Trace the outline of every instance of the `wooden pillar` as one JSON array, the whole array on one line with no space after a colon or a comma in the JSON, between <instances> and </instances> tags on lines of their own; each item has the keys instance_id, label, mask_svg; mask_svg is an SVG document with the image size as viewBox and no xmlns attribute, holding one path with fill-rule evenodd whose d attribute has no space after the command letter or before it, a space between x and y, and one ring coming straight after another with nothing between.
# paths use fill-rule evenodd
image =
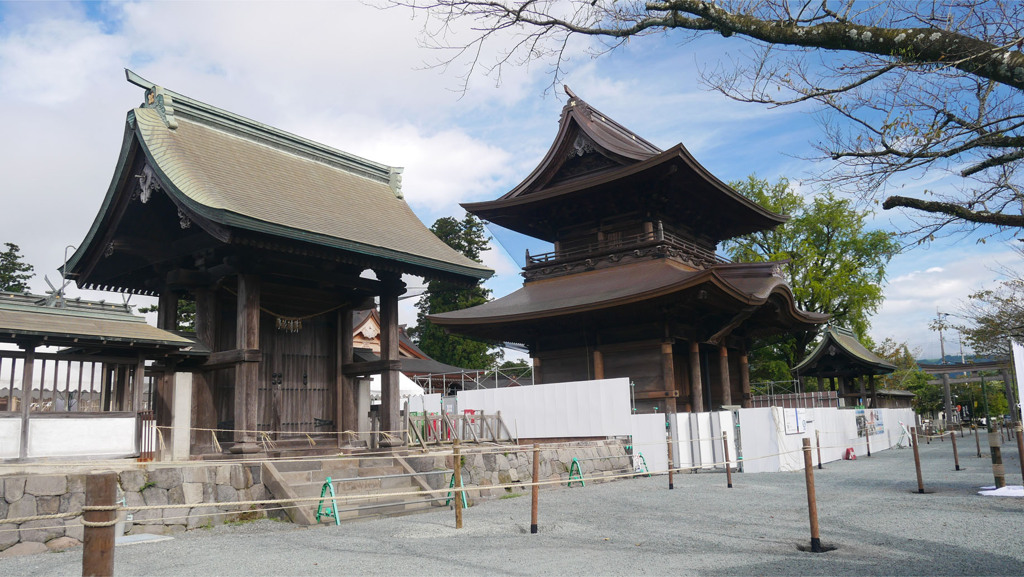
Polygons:
<instances>
[{"instance_id":1,"label":"wooden pillar","mask_svg":"<svg viewBox=\"0 0 1024 577\"><path fill-rule=\"evenodd\" d=\"M117 365L115 375L115 381L116 401L115 410L120 411L127 411L129 406L130 392L130 379L131 375L129 369L129 365Z\"/></svg>"},{"instance_id":2,"label":"wooden pillar","mask_svg":"<svg viewBox=\"0 0 1024 577\"><path fill-rule=\"evenodd\" d=\"M542 384L543 382L541 375L541 358L534 356L536 357L532 357L533 371L533 384Z\"/></svg>"},{"instance_id":3,"label":"wooden pillar","mask_svg":"<svg viewBox=\"0 0 1024 577\"><path fill-rule=\"evenodd\" d=\"M143 354L139 354L136 366L135 365L132 386L132 401L131 410L137 413L142 410L145 381L145 367L146 359Z\"/></svg>"},{"instance_id":4,"label":"wooden pillar","mask_svg":"<svg viewBox=\"0 0 1024 577\"><path fill-rule=\"evenodd\" d=\"M21 401L21 412L22 420L19 458L24 459L28 457L28 442L32 384L34 371L35 349L35 345L21 345L25 352L22 382Z\"/></svg>"},{"instance_id":5,"label":"wooden pillar","mask_svg":"<svg viewBox=\"0 0 1024 577\"><path fill-rule=\"evenodd\" d=\"M101 388L101 411L106 412L111 411L112 387L112 371L116 368L107 363L102 363Z\"/></svg>"},{"instance_id":6,"label":"wooden pillar","mask_svg":"<svg viewBox=\"0 0 1024 577\"><path fill-rule=\"evenodd\" d=\"M354 311L349 308L337 312L337 320L338 334L336 356L336 393L337 405L336 420L338 432L359 430L358 400L358 391L355 385L355 378L344 376L343 368L354 361L353 337L354 326ZM346 443L356 438L355 434L339 435L339 443Z\"/></svg>"},{"instance_id":7,"label":"wooden pillar","mask_svg":"<svg viewBox=\"0 0 1024 577\"><path fill-rule=\"evenodd\" d=\"M215 385L214 371L193 373L192 402L193 429L216 429L218 422L214 393ZM216 292L204 286L193 291L196 309L195 320L196 338L212 351L217 352L216 334L218 312ZM214 438L215 432L211 430L193 430L190 437L191 452L194 454L212 451L216 445Z\"/></svg>"},{"instance_id":8,"label":"wooden pillar","mask_svg":"<svg viewBox=\"0 0 1024 577\"><path fill-rule=\"evenodd\" d=\"M231 450L236 453L257 452L255 431L257 424L258 381L260 364L256 362L242 362L236 365L235 374L234 407L234 445ZM260 280L258 276L247 274L238 274L237 287L236 349L259 349L260 292Z\"/></svg>"},{"instance_id":9,"label":"wooden pillar","mask_svg":"<svg viewBox=\"0 0 1024 577\"><path fill-rule=\"evenodd\" d=\"M165 288L158 297L157 324L158 328L165 330L172 331L177 329L177 311L179 299L177 293Z\"/></svg>"},{"instance_id":10,"label":"wooden pillar","mask_svg":"<svg viewBox=\"0 0 1024 577\"><path fill-rule=\"evenodd\" d=\"M691 403L692 411L696 413L704 411L703 402L703 385L701 376L699 344L695 341L690 341L689 356L690 373L691 395Z\"/></svg>"},{"instance_id":11,"label":"wooden pillar","mask_svg":"<svg viewBox=\"0 0 1024 577\"><path fill-rule=\"evenodd\" d=\"M381 360L397 362L399 358L398 307L398 298L404 291L404 284L397 273L385 273L377 272L378 278L383 282L383 290L380 296L381 342ZM386 446L399 446L404 444L404 438L398 432L402 425L400 417L400 408L399 369L393 368L383 371L381 381L381 403L379 410L382 431L386 431L389 436L385 436L380 443Z\"/></svg>"},{"instance_id":12,"label":"wooden pillar","mask_svg":"<svg viewBox=\"0 0 1024 577\"><path fill-rule=\"evenodd\" d=\"M722 391L722 405L732 405L732 398L729 368L728 349L724 344L719 346L719 361L720 383Z\"/></svg>"},{"instance_id":13,"label":"wooden pillar","mask_svg":"<svg viewBox=\"0 0 1024 577\"><path fill-rule=\"evenodd\" d=\"M745 351L741 353L740 360L740 376L741 382L742 400L741 404L742 408L752 408L752 397L750 385L749 362L747 353Z\"/></svg>"},{"instance_id":14,"label":"wooden pillar","mask_svg":"<svg viewBox=\"0 0 1024 577\"><path fill-rule=\"evenodd\" d=\"M864 379L867 377L862 376L857 379L859 386L859 391L860 401L866 409L868 405Z\"/></svg>"},{"instance_id":15,"label":"wooden pillar","mask_svg":"<svg viewBox=\"0 0 1024 577\"><path fill-rule=\"evenodd\" d=\"M171 411L173 399L174 367L169 364L166 372L157 378L152 398L152 407L157 427L170 427L172 418ZM159 294L157 316L157 327L164 330L173 331L177 329L177 317L178 295L165 287Z\"/></svg>"},{"instance_id":16,"label":"wooden pillar","mask_svg":"<svg viewBox=\"0 0 1024 577\"><path fill-rule=\"evenodd\" d=\"M673 352L673 342L671 340L661 343L662 371L662 376L664 388L668 395L665 402L666 408L666 413L673 414L677 413L677 403L674 395L676 390L674 361Z\"/></svg>"},{"instance_id":17,"label":"wooden pillar","mask_svg":"<svg viewBox=\"0 0 1024 577\"><path fill-rule=\"evenodd\" d=\"M878 408L877 392L876 383L876 379L875 375L869 375L869 382L871 394L871 408Z\"/></svg>"},{"instance_id":18,"label":"wooden pillar","mask_svg":"<svg viewBox=\"0 0 1024 577\"><path fill-rule=\"evenodd\" d=\"M605 379L604 370L603 353L598 349L593 350L593 373L594 379Z\"/></svg>"}]
</instances>

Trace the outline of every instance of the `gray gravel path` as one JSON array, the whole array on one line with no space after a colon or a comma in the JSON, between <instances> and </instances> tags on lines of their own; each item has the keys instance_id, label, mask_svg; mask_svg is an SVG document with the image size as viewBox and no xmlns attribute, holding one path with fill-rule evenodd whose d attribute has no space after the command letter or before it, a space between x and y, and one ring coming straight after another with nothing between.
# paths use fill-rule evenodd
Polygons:
<instances>
[{"instance_id":1,"label":"gray gravel path","mask_svg":"<svg viewBox=\"0 0 1024 577\"><path fill-rule=\"evenodd\" d=\"M911 449L889 450L851 462L835 462L815 471L822 540L839 548L822 555L797 550L810 541L803 473L733 475L735 488L726 489L724 474L677 475L671 492L664 476L541 491L540 534L529 535L530 496L490 501L465 511L465 528L454 530L454 514L446 509L413 516L309 528L269 520L194 531L164 542L117 547L115 555L116 575L472 575L481 574L526 575L1024 575L1024 499L977 496L978 487L992 483L990 460L975 457L972 437L961 441L963 471L954 471L949 442L921 446L927 495L918 495ZM65 552L0 560L0 575L81 575L81 548ZM1009 484L1020 484L1020 470L1014 445L1003 445Z\"/></svg>"}]
</instances>

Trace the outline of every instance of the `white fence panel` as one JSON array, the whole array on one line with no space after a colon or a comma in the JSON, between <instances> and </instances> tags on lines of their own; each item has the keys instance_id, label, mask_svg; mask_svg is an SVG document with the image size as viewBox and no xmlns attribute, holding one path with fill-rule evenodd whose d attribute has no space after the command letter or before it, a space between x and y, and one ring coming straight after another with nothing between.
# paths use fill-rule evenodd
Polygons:
<instances>
[{"instance_id":1,"label":"white fence panel","mask_svg":"<svg viewBox=\"0 0 1024 577\"><path fill-rule=\"evenodd\" d=\"M631 434L629 380L625 378L557 383L518 387L461 391L457 393L458 406L460 410L470 409L491 414L501 411L504 422L517 437L527 438L595 437L624 436Z\"/></svg>"},{"instance_id":2,"label":"white fence panel","mask_svg":"<svg viewBox=\"0 0 1024 577\"><path fill-rule=\"evenodd\" d=\"M34 418L29 420L28 457L32 458L47 457L121 457L136 454L136 416L122 416L78 418Z\"/></svg>"}]
</instances>

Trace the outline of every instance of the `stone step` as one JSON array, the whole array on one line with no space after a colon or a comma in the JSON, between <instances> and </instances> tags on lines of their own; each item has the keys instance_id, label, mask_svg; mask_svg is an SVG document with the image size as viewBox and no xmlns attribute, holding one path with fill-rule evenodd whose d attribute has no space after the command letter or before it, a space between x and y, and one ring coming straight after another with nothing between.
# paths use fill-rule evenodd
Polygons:
<instances>
[{"instance_id":1,"label":"stone step","mask_svg":"<svg viewBox=\"0 0 1024 577\"><path fill-rule=\"evenodd\" d=\"M295 460L293 461L286 460L282 461L275 461L274 464L277 470L282 473L300 471L309 471L314 470L318 471L322 469L321 461L305 460Z\"/></svg>"}]
</instances>

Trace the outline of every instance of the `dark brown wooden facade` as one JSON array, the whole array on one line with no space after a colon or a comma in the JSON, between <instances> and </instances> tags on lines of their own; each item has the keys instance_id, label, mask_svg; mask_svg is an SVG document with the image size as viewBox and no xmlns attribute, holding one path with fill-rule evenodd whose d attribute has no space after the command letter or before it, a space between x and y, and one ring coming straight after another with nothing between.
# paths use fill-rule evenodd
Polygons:
<instances>
[{"instance_id":1,"label":"dark brown wooden facade","mask_svg":"<svg viewBox=\"0 0 1024 577\"><path fill-rule=\"evenodd\" d=\"M890 374L896 370L896 366L879 357L864 347L850 330L830 325L824 332L822 339L813 351L794 368L793 372L803 385L806 378L816 378L825 385L825 390L835 390L840 398L845 399L845 404L850 407L859 405L872 408L881 407L875 377L879 375ZM899 395L887 395L891 398ZM895 406L890 404L884 408Z\"/></svg>"},{"instance_id":2,"label":"dark brown wooden facade","mask_svg":"<svg viewBox=\"0 0 1024 577\"><path fill-rule=\"evenodd\" d=\"M664 152L567 91L570 99L563 110L557 137L540 165L518 186L497 200L462 205L480 218L554 244L552 253L527 256L523 288L507 296L474 308L429 317L431 321L457 333L527 345L533 358L535 383L626 377L632 379L638 412L701 411L736 405L749 406L750 395L747 350L754 337L790 331L815 330L827 317L798 310L776 263L733 264L716 256L717 243L739 235L771 228L787 220L742 197L703 168L680 143Z\"/></svg>"},{"instance_id":3,"label":"dark brown wooden facade","mask_svg":"<svg viewBox=\"0 0 1024 577\"><path fill-rule=\"evenodd\" d=\"M68 275L82 287L159 296L159 328L175 330L180 303L194 300L196 338L211 350L204 358L167 366L158 389L158 422L166 425L175 371L193 372L192 454L211 451L219 443L235 452L257 452L259 438L357 430L355 377L382 373L381 430L399 430L398 359L398 298L405 290L402 274L472 283L491 271L451 250L422 225L402 199L401 170L375 163L266 126L153 85L129 72L129 81L146 89L146 103L129 112L123 145L113 181L91 229L68 265ZM356 363L353 354L353 311L371 309L379 299L381 331L381 361Z\"/></svg>"}]
</instances>

